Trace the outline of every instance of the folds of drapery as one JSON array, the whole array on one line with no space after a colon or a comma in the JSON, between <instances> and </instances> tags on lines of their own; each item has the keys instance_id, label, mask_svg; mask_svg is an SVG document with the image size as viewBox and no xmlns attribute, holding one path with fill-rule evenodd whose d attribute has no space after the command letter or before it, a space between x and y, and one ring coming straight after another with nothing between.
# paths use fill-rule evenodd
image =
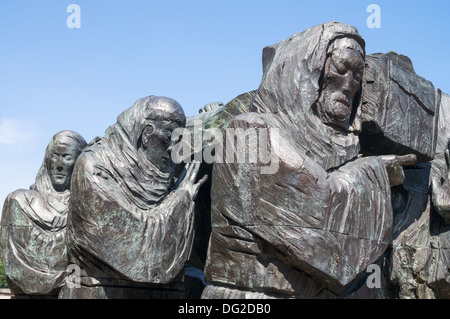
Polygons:
<instances>
[{"instance_id":1,"label":"folds of drapery","mask_svg":"<svg viewBox=\"0 0 450 319\"><path fill-rule=\"evenodd\" d=\"M206 274L213 284L223 284L259 291L268 291L295 295L300 291L305 279L304 273L336 292L340 290L366 271L367 266L377 261L389 245L392 228L392 210L388 177L382 161L375 157L356 159L329 173L305 155L283 136L278 135L276 140L270 133L270 146L279 162L278 171L274 174L261 174L261 163L215 163L212 190L212 232ZM238 117L231 123L231 127L238 126L245 128L262 124L253 114L245 114Z\"/></svg>"},{"instance_id":2,"label":"folds of drapery","mask_svg":"<svg viewBox=\"0 0 450 319\"><path fill-rule=\"evenodd\" d=\"M45 295L55 293L61 288L64 283L68 264L65 243L65 227L50 228L50 224L57 213L46 210L46 202L38 192L33 190L18 190L8 196L3 207L0 237L2 259L8 278L15 287L11 289L17 294L38 295ZM20 290L16 291L17 286Z\"/></svg>"},{"instance_id":3,"label":"folds of drapery","mask_svg":"<svg viewBox=\"0 0 450 319\"><path fill-rule=\"evenodd\" d=\"M145 156L138 146L141 133L146 124L145 113L152 96L139 100L118 117L118 122L107 129L105 137L92 142L78 158L72 177L70 207L67 234L70 260L80 266L83 275L102 278L120 278L133 281L158 284L171 282L182 271L191 251L194 236L193 225L194 203L187 191L173 188L172 175L158 170Z\"/></svg>"}]
</instances>

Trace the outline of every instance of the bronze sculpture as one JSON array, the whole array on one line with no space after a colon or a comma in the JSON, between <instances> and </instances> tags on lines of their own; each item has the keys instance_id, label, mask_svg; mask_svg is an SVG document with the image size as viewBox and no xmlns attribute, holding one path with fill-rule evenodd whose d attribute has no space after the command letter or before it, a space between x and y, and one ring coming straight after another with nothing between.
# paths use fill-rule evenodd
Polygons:
<instances>
[{"instance_id":1,"label":"bronze sculpture","mask_svg":"<svg viewBox=\"0 0 450 319\"><path fill-rule=\"evenodd\" d=\"M64 287L59 298L178 298L187 297L183 273L184 265L190 254L193 238L193 224L194 200L200 187L207 177L196 182L199 164L194 161L187 166L185 178L174 183L174 165L171 158L171 151L176 141L171 140L172 130L185 125L185 115L180 105L170 98L150 96L141 99L119 116L116 124L109 127L104 138L95 139L80 156L74 170L68 222L68 250L70 262L79 266L81 270L81 288Z\"/></svg>"},{"instance_id":2,"label":"bronze sculpture","mask_svg":"<svg viewBox=\"0 0 450 319\"><path fill-rule=\"evenodd\" d=\"M196 269L185 271L186 265L204 269L209 284L203 292L202 298L448 298L449 285L450 217L449 144L450 98L414 72L411 59L393 52L366 55L364 41L355 28L338 22L330 22L310 28L263 50L263 76L258 90L242 94L227 104L216 102L206 105L197 116L186 119L181 106L173 99L153 96L142 98L118 116L117 123L108 128L104 137L94 139L78 158L85 143L81 141L72 157L78 159L71 179L71 164L58 170L48 154L32 190L13 192L5 203L1 235L2 251L11 286L18 295L40 297L78 298L187 298L200 296L185 274L189 273L203 280L201 272ZM174 130L186 127L194 138L194 146L184 159L202 157L203 162L174 165L173 156L179 140ZM209 129L223 135L230 130L238 134L223 141L222 151L243 141L242 154L221 154L209 144ZM43 289L20 266L21 257L43 276ZM380 288L367 285L368 272L374 265L382 270ZM79 287L72 286L65 269L74 265L80 269ZM275 171L267 171L267 155L260 154L261 146L270 152L269 164L276 160ZM49 145L49 154L64 153ZM42 255L36 252L43 247L51 252ZM34 258L23 258L30 250Z\"/></svg>"},{"instance_id":3,"label":"bronze sculpture","mask_svg":"<svg viewBox=\"0 0 450 319\"><path fill-rule=\"evenodd\" d=\"M0 238L1 256L8 279L8 285L17 298L37 297L44 298L56 298L65 281L68 264L65 239L66 221L72 171L77 158L86 145L85 140L77 133L69 131L63 131L54 135L45 152L45 157L42 165L37 175L35 184L31 186L29 190L18 190L8 196L3 207Z\"/></svg>"},{"instance_id":4,"label":"bronze sculpture","mask_svg":"<svg viewBox=\"0 0 450 319\"><path fill-rule=\"evenodd\" d=\"M278 172L272 175L259 174L258 164L215 163L212 178L212 231L205 273L207 280L213 284L205 288L202 298L258 298L331 298L345 295L349 286L366 273L366 267L382 258L390 243L392 227L392 213L390 187L403 181L401 164L414 163L415 156L403 157L394 156L358 158L359 146L361 87L364 64L364 42L353 27L337 23L329 23L309 29L275 45L265 48L263 53L264 73L262 81L250 108L252 112L238 116L231 122L230 127L263 127L270 132L276 127L280 132L280 139L268 138L281 163Z\"/></svg>"}]
</instances>

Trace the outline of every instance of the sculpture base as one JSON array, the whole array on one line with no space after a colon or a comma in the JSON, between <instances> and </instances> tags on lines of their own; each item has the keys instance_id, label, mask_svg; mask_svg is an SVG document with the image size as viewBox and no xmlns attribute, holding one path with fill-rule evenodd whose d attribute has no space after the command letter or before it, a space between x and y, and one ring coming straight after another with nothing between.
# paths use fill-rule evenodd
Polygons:
<instances>
[{"instance_id":1,"label":"sculpture base","mask_svg":"<svg viewBox=\"0 0 450 319\"><path fill-rule=\"evenodd\" d=\"M140 283L131 281L116 279L111 279L87 277L82 277L79 285L67 284L62 288L58 297L60 299L194 299L199 298L204 287L201 281L195 278L185 276L185 281L177 281L167 284L156 284Z\"/></svg>"}]
</instances>

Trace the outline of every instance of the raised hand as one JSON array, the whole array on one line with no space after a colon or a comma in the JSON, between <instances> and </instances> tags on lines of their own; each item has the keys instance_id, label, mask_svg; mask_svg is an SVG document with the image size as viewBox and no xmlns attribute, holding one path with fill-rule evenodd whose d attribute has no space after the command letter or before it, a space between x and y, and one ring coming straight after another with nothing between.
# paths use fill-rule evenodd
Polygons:
<instances>
[{"instance_id":1,"label":"raised hand","mask_svg":"<svg viewBox=\"0 0 450 319\"><path fill-rule=\"evenodd\" d=\"M180 184L179 183L178 189L180 189L188 191L192 200L193 200L197 197L198 191L203 184L207 179L208 175L203 176L202 179L195 183L201 163L196 161L187 164L186 169L185 167L186 172L184 177Z\"/></svg>"},{"instance_id":2,"label":"raised hand","mask_svg":"<svg viewBox=\"0 0 450 319\"><path fill-rule=\"evenodd\" d=\"M67 222L67 216L55 216L53 220L52 221L52 228L61 228L66 226Z\"/></svg>"},{"instance_id":3,"label":"raised hand","mask_svg":"<svg viewBox=\"0 0 450 319\"><path fill-rule=\"evenodd\" d=\"M411 154L403 156L391 155L386 155L380 156L385 165L388 174L390 185L391 187L401 185L405 178L402 166L410 166L416 164L417 160L416 155Z\"/></svg>"}]
</instances>

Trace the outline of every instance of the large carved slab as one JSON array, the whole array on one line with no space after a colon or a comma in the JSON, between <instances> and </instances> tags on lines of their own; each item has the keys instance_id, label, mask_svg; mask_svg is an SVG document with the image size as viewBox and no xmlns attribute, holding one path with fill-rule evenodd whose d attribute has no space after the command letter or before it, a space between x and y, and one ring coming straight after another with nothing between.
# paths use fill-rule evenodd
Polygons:
<instances>
[{"instance_id":1,"label":"large carved slab","mask_svg":"<svg viewBox=\"0 0 450 319\"><path fill-rule=\"evenodd\" d=\"M366 57L366 67L364 81L362 111L363 128L361 138L361 145L363 154L395 154L399 155L416 154L419 163L433 160L436 143L439 112L439 106L440 92L436 90L431 82L415 74L411 61L407 57L391 52L387 54L373 54Z\"/></svg>"},{"instance_id":2,"label":"large carved slab","mask_svg":"<svg viewBox=\"0 0 450 319\"><path fill-rule=\"evenodd\" d=\"M436 157L433 162L431 187L432 195L432 201L434 212L432 226L430 230L433 237L431 243L433 250L433 265L430 270L429 286L435 290L437 297L442 298L450 298L450 219L450 143L450 96L446 94L442 94L440 108L441 114L439 122L439 132L436 150Z\"/></svg>"},{"instance_id":3,"label":"large carved slab","mask_svg":"<svg viewBox=\"0 0 450 319\"><path fill-rule=\"evenodd\" d=\"M204 154L210 154L215 155L214 146L216 142L222 143L223 139L226 135L226 129L231 120L237 115L248 112L252 100L255 94L255 91L245 93L241 94L225 105L222 103L216 102L210 103L201 109L198 115L188 117L186 121L186 127L189 131L189 147L190 151L184 156L178 168L182 168L186 159L198 158L201 163L199 174L201 176L205 175L212 176L213 160L206 162ZM202 270L205 266L208 244L211 231L211 179L208 179L200 190L195 202L195 233L193 249L189 262Z\"/></svg>"},{"instance_id":4,"label":"large carved slab","mask_svg":"<svg viewBox=\"0 0 450 319\"><path fill-rule=\"evenodd\" d=\"M438 131L434 161L406 170L406 179L402 186L393 190L394 222L394 233L391 280L398 291L398 298L417 299L449 298L450 294L449 274L448 270L449 260L449 247L450 226L446 225L450 200L450 188L448 182L448 142L450 135L449 123L450 97L443 93L439 106L439 114Z\"/></svg>"}]
</instances>

